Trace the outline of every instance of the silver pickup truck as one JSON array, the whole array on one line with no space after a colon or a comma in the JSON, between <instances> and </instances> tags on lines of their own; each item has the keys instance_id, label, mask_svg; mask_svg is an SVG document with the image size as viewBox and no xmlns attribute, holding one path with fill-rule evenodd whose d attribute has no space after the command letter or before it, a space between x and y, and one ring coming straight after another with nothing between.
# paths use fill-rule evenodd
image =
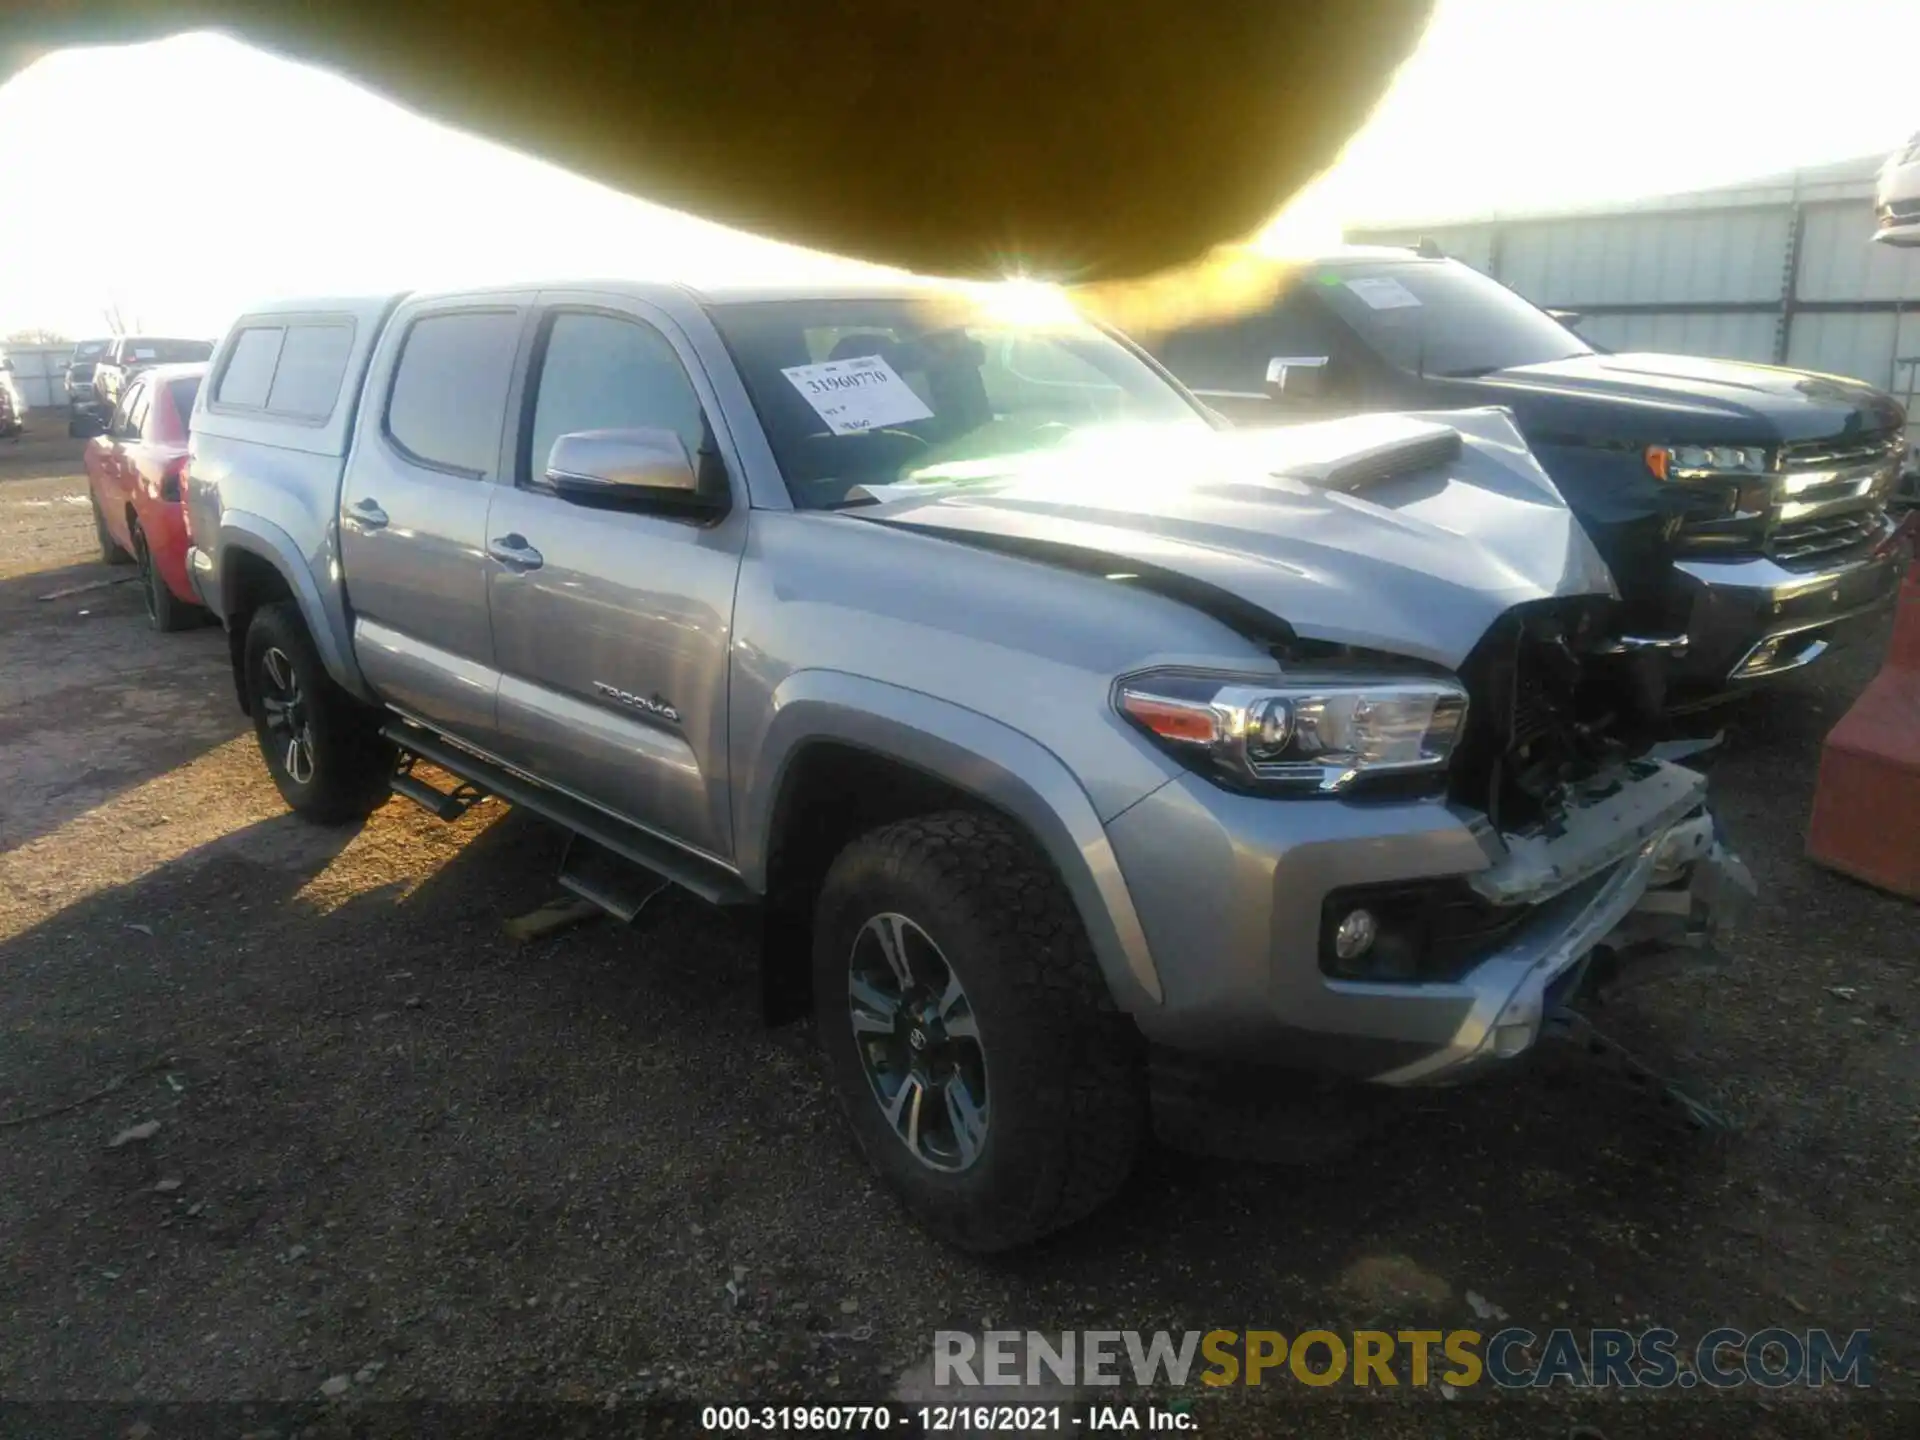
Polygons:
<instances>
[{"instance_id":1,"label":"silver pickup truck","mask_svg":"<svg viewBox=\"0 0 1920 1440\"><path fill-rule=\"evenodd\" d=\"M1091 1211L1126 1179L1148 1123L1150 1055L1305 1067L1395 1086L1445 1082L1512 1063L1596 971L1711 937L1744 878L1706 807L1704 778L1649 745L1633 649L1619 644L1611 576L1502 410L1362 418L1265 433L1227 431L1136 347L1065 314L1027 313L996 288L921 287L699 292L671 285L582 284L292 303L251 311L223 339L193 416L188 504L194 583L228 630L237 691L288 804L319 821L353 821L398 792L450 817L476 792L530 808L571 834L561 881L627 917L663 882L761 915L768 991L809 995L828 1073L866 1157L930 1229L975 1250L1020 1244Z\"/></svg>"}]
</instances>

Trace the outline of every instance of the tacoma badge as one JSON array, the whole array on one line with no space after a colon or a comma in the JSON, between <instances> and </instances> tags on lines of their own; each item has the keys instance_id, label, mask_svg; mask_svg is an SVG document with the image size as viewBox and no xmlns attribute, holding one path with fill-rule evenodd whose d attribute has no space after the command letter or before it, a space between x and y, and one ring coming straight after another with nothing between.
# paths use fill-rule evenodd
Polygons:
<instances>
[{"instance_id":1,"label":"tacoma badge","mask_svg":"<svg viewBox=\"0 0 1920 1440\"><path fill-rule=\"evenodd\" d=\"M646 713L677 725L681 718L677 710L657 694L651 698L638 695L604 682L593 681L594 688L605 696L623 705Z\"/></svg>"}]
</instances>

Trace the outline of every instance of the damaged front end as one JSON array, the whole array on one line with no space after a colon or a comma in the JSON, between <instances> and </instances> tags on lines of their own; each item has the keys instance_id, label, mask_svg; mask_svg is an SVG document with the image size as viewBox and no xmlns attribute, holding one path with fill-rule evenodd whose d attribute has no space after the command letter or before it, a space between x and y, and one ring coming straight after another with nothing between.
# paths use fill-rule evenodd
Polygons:
<instances>
[{"instance_id":1,"label":"damaged front end","mask_svg":"<svg viewBox=\"0 0 1920 1440\"><path fill-rule=\"evenodd\" d=\"M1574 1033L1591 1044L1598 1040L1566 1008L1594 988L1623 983L1674 963L1713 963L1715 939L1736 925L1756 890L1746 866L1732 853L1708 805L1706 776L1671 759L1705 747L1659 741L1657 688L1638 673L1637 658L1610 644L1604 614L1584 598L1518 606L1494 626L1461 669L1471 697L1470 721L1450 776L1450 800L1471 815L1490 865L1464 880L1500 943L1457 979L1472 992L1472 1006L1445 1048L1378 1079L1391 1085L1448 1081L1530 1050L1545 1035Z\"/></svg>"}]
</instances>

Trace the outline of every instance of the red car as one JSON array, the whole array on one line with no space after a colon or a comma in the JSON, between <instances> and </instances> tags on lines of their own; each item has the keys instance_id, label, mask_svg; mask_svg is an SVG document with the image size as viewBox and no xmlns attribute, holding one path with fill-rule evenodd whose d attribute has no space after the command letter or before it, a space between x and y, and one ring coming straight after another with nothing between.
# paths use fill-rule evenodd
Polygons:
<instances>
[{"instance_id":1,"label":"red car","mask_svg":"<svg viewBox=\"0 0 1920 1440\"><path fill-rule=\"evenodd\" d=\"M138 563L150 621L157 630L174 631L205 623L206 613L199 605L186 568L188 539L182 503L191 411L207 367L199 363L156 366L130 379L104 432L89 440L85 453L85 467L102 559L108 563Z\"/></svg>"}]
</instances>

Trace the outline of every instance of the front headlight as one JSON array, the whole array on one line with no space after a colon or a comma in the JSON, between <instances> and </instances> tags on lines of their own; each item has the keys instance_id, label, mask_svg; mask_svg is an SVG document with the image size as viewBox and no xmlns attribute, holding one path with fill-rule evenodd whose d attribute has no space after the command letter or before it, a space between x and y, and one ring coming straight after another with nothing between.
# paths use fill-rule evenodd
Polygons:
<instances>
[{"instance_id":1,"label":"front headlight","mask_svg":"<svg viewBox=\"0 0 1920 1440\"><path fill-rule=\"evenodd\" d=\"M1644 452L1645 463L1656 478L1665 481L1748 476L1767 472L1771 467L1771 453L1764 447L1679 445L1675 446L1651 445Z\"/></svg>"},{"instance_id":2,"label":"front headlight","mask_svg":"<svg viewBox=\"0 0 1920 1440\"><path fill-rule=\"evenodd\" d=\"M1468 704L1465 689L1450 679L1301 674L1268 681L1161 670L1127 677L1116 684L1113 700L1119 713L1173 753L1229 782L1265 790L1325 793L1338 791L1364 776L1442 770L1464 729Z\"/></svg>"}]
</instances>

